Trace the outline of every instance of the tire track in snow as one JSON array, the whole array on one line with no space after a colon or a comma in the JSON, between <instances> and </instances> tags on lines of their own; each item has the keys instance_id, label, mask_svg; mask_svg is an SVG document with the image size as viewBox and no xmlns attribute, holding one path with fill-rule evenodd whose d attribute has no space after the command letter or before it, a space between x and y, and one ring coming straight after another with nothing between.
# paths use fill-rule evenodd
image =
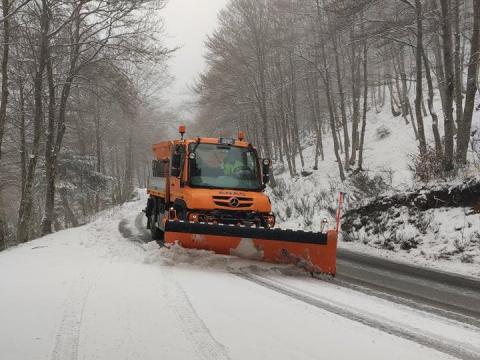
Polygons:
<instances>
[{"instance_id":1,"label":"tire track in snow","mask_svg":"<svg viewBox=\"0 0 480 360\"><path fill-rule=\"evenodd\" d=\"M134 232L128 219L122 219L119 223L118 230L122 236L126 239L131 241L135 243L145 244L150 242L154 240L152 240L150 232L148 231L143 223L144 214L142 212L135 217L134 226L137 232Z\"/></svg>"},{"instance_id":2,"label":"tire track in snow","mask_svg":"<svg viewBox=\"0 0 480 360\"><path fill-rule=\"evenodd\" d=\"M124 219L119 222L118 229L119 233L121 234L123 238L130 241L135 245L139 247L144 251L146 251L146 250L143 245L147 242L143 239L143 236L135 235L131 229L129 225L129 221L126 219Z\"/></svg>"},{"instance_id":3,"label":"tire track in snow","mask_svg":"<svg viewBox=\"0 0 480 360\"><path fill-rule=\"evenodd\" d=\"M466 348L465 344L455 343L446 343L445 339L441 339L423 334L418 333L392 323L389 324L374 318L366 314L362 314L331 303L305 293L257 274L248 273L237 269L232 269L230 272L241 278L276 292L318 308L343 317L396 336L419 344L455 357L464 360L478 360L480 357L480 349Z\"/></svg>"},{"instance_id":4,"label":"tire track in snow","mask_svg":"<svg viewBox=\"0 0 480 360\"><path fill-rule=\"evenodd\" d=\"M181 285L174 277L171 269L167 266L161 266L165 281L165 297L167 297L171 308L178 318L183 331L188 339L192 341L196 353L199 359L210 360L229 360L230 358L226 347L217 341L211 333L209 329L201 318L197 313L190 300L185 290Z\"/></svg>"},{"instance_id":5,"label":"tire track in snow","mask_svg":"<svg viewBox=\"0 0 480 360\"><path fill-rule=\"evenodd\" d=\"M335 278L334 283L345 288L346 288L372 296L384 299L402 305L407 306L413 309L421 310L427 312L449 319L471 325L480 329L480 319L472 316L468 316L461 313L450 310L447 310L439 306L430 305L430 303L425 303L420 300L414 300L411 295L398 291L386 290L379 286L376 287L369 283L364 285L356 279L353 279L342 274L341 279Z\"/></svg>"},{"instance_id":6,"label":"tire track in snow","mask_svg":"<svg viewBox=\"0 0 480 360\"><path fill-rule=\"evenodd\" d=\"M81 327L86 304L90 293L98 277L100 265L81 274L79 279L75 282L69 294L64 311L64 314L56 335L55 342L52 353L50 357L51 360L74 360L78 359L78 353Z\"/></svg>"},{"instance_id":7,"label":"tire track in snow","mask_svg":"<svg viewBox=\"0 0 480 360\"><path fill-rule=\"evenodd\" d=\"M101 273L101 268L107 263L104 261L95 266L87 270L81 274L72 286L65 304L64 314L58 329L53 350L49 360L78 360L78 355L81 327L86 304L90 293ZM146 251L143 245L144 241L139 239L129 227L129 221L126 219L119 221L118 230L124 238L131 241L137 246L141 247L143 251ZM140 214L136 221L141 221Z\"/></svg>"},{"instance_id":8,"label":"tire track in snow","mask_svg":"<svg viewBox=\"0 0 480 360\"><path fill-rule=\"evenodd\" d=\"M147 229L143 222L143 218L145 217L145 213L139 213L135 219L135 226L140 234L139 236L141 240L145 243L147 243L153 241L151 237L150 231L148 230Z\"/></svg>"},{"instance_id":9,"label":"tire track in snow","mask_svg":"<svg viewBox=\"0 0 480 360\"><path fill-rule=\"evenodd\" d=\"M183 332L192 343L199 359L210 360L230 360L228 353L227 348L215 339L206 325L195 310L185 290L175 278L170 266L163 265L161 269L164 280L162 284L164 287L164 295L170 308L179 320L179 324ZM152 241L149 233L144 227L142 221L143 214L139 214L135 219L135 226L140 234L134 234L127 219L121 220L118 226L118 230L124 238L145 249L142 244Z\"/></svg>"}]
</instances>

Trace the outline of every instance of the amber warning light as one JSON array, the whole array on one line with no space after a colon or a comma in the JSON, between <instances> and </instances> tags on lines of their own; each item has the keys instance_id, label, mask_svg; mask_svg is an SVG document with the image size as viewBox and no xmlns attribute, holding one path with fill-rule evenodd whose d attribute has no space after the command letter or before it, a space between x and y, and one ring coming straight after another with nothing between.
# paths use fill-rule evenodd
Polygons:
<instances>
[{"instance_id":1,"label":"amber warning light","mask_svg":"<svg viewBox=\"0 0 480 360\"><path fill-rule=\"evenodd\" d=\"M179 132L181 136L182 141L183 139L184 135L186 132L186 126L184 125L180 125L179 128Z\"/></svg>"}]
</instances>

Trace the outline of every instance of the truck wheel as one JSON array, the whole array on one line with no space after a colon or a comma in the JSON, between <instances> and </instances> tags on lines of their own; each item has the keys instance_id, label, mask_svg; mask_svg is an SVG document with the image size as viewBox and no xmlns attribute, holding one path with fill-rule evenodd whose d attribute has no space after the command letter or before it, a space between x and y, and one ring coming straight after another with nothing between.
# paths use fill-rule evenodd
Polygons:
<instances>
[{"instance_id":1,"label":"truck wheel","mask_svg":"<svg viewBox=\"0 0 480 360\"><path fill-rule=\"evenodd\" d=\"M175 208L178 220L185 221L189 220L188 219L188 213L185 207L179 206L175 206Z\"/></svg>"},{"instance_id":2,"label":"truck wheel","mask_svg":"<svg viewBox=\"0 0 480 360\"><path fill-rule=\"evenodd\" d=\"M164 240L164 232L159 229L160 228L155 227L155 228L151 230L152 235L152 239L158 242Z\"/></svg>"},{"instance_id":3,"label":"truck wheel","mask_svg":"<svg viewBox=\"0 0 480 360\"><path fill-rule=\"evenodd\" d=\"M164 233L157 227L157 223L153 217L153 216L149 218L150 228L151 236L153 240L163 240L164 236Z\"/></svg>"}]
</instances>

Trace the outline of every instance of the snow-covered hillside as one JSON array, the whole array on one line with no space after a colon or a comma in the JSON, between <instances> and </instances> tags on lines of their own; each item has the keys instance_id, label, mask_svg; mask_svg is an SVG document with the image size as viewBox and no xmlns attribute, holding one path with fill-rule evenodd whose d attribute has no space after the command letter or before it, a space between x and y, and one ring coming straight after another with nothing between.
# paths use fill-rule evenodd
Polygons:
<instances>
[{"instance_id":1,"label":"snow-covered hillside","mask_svg":"<svg viewBox=\"0 0 480 360\"><path fill-rule=\"evenodd\" d=\"M201 251L187 251L180 248L160 249L156 243L144 244L140 240L145 236L139 215L144 203L144 198L99 215L97 221L82 227L61 232L0 253L0 358L9 360L98 359L300 359L364 359L450 359L449 355L410 339L425 339L425 333L433 344L455 344L455 348L473 352L480 351L480 333L469 326L348 289L332 283L308 278L291 268L258 263ZM343 317L276 292L237 275L243 272L259 275L264 280L313 298L331 308L342 309ZM292 278L283 274L295 272ZM404 337L395 336L400 330Z\"/></svg>"},{"instance_id":2,"label":"snow-covered hillside","mask_svg":"<svg viewBox=\"0 0 480 360\"><path fill-rule=\"evenodd\" d=\"M320 161L318 170L314 170L315 145L313 139L307 139L304 151L305 165L304 170L312 174L305 176L299 175L292 179L286 168L280 163L274 164L274 173L279 186L275 189L269 191L277 218L278 224L283 228L319 230L323 219L327 218L333 226L338 193L341 191L347 193L347 209L356 205L356 201L363 197L374 197L380 195L380 191L387 195L407 191L420 185L416 182L410 169L418 145L411 124L406 124L401 116L393 117L388 106L384 106L379 113L373 109L368 112L364 156L364 173L360 174L362 178L350 177L345 183L341 182L331 139L327 138L324 145L325 153L325 161ZM411 228L410 224L400 228L393 226L391 232L398 230L408 236L414 234L418 240L416 249L401 250L399 246L388 249L378 242L376 238L369 239L361 234L356 238L357 242L351 243L340 242L340 246L354 248L358 251L374 252L381 256L472 275L480 276L480 241L477 241L476 233L480 233L480 222L479 215L466 215L472 212L468 208L444 208L430 211L426 216L430 219L431 227L426 234ZM465 177L478 176L480 169L480 159L477 154L472 153L468 154L474 165L460 175ZM472 129L476 132L475 139L480 139L480 110L475 110ZM430 115L424 118L427 138L433 144L433 138ZM437 110L440 121L440 131L443 132L443 112ZM441 109L438 95L436 96L435 109ZM467 254L455 252L459 248L468 249ZM297 166L300 170L300 157L296 156ZM473 146L479 147L480 141L475 140ZM477 96L476 104L480 104L480 96ZM453 252L458 256L449 256Z\"/></svg>"}]
</instances>

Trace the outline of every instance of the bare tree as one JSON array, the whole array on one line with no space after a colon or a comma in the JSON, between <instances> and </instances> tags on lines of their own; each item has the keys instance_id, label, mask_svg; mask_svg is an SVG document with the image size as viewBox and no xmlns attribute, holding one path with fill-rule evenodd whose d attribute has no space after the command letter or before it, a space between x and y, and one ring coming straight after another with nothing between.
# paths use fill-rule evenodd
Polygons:
<instances>
[{"instance_id":1,"label":"bare tree","mask_svg":"<svg viewBox=\"0 0 480 360\"><path fill-rule=\"evenodd\" d=\"M39 20L40 30L36 53L37 54L34 82L34 114L33 118L34 126L32 147L27 167L24 187L22 191L19 210L16 239L19 243L25 242L30 239L33 205L33 186L40 148L40 144L43 121L43 91L44 73L46 65L48 53L49 41L50 19L49 14L49 5L47 0L42 0L41 5L38 5L40 16Z\"/></svg>"},{"instance_id":2,"label":"bare tree","mask_svg":"<svg viewBox=\"0 0 480 360\"><path fill-rule=\"evenodd\" d=\"M453 159L454 155L454 131L453 112L454 78L454 74L452 54L452 32L450 16L451 6L450 2L447 0L440 0L442 19L443 58L445 71L445 106L444 110L445 114L444 122L445 134L445 148L444 165L446 171L451 171L454 167Z\"/></svg>"},{"instance_id":3,"label":"bare tree","mask_svg":"<svg viewBox=\"0 0 480 360\"><path fill-rule=\"evenodd\" d=\"M478 69L480 61L480 0L473 0L473 30L470 45L471 45L470 58L468 65L467 84L467 89L463 119L459 124L457 142L457 162L462 165L466 164L467 160L467 151L470 138L472 119L475 102L475 97L477 90Z\"/></svg>"}]
</instances>

